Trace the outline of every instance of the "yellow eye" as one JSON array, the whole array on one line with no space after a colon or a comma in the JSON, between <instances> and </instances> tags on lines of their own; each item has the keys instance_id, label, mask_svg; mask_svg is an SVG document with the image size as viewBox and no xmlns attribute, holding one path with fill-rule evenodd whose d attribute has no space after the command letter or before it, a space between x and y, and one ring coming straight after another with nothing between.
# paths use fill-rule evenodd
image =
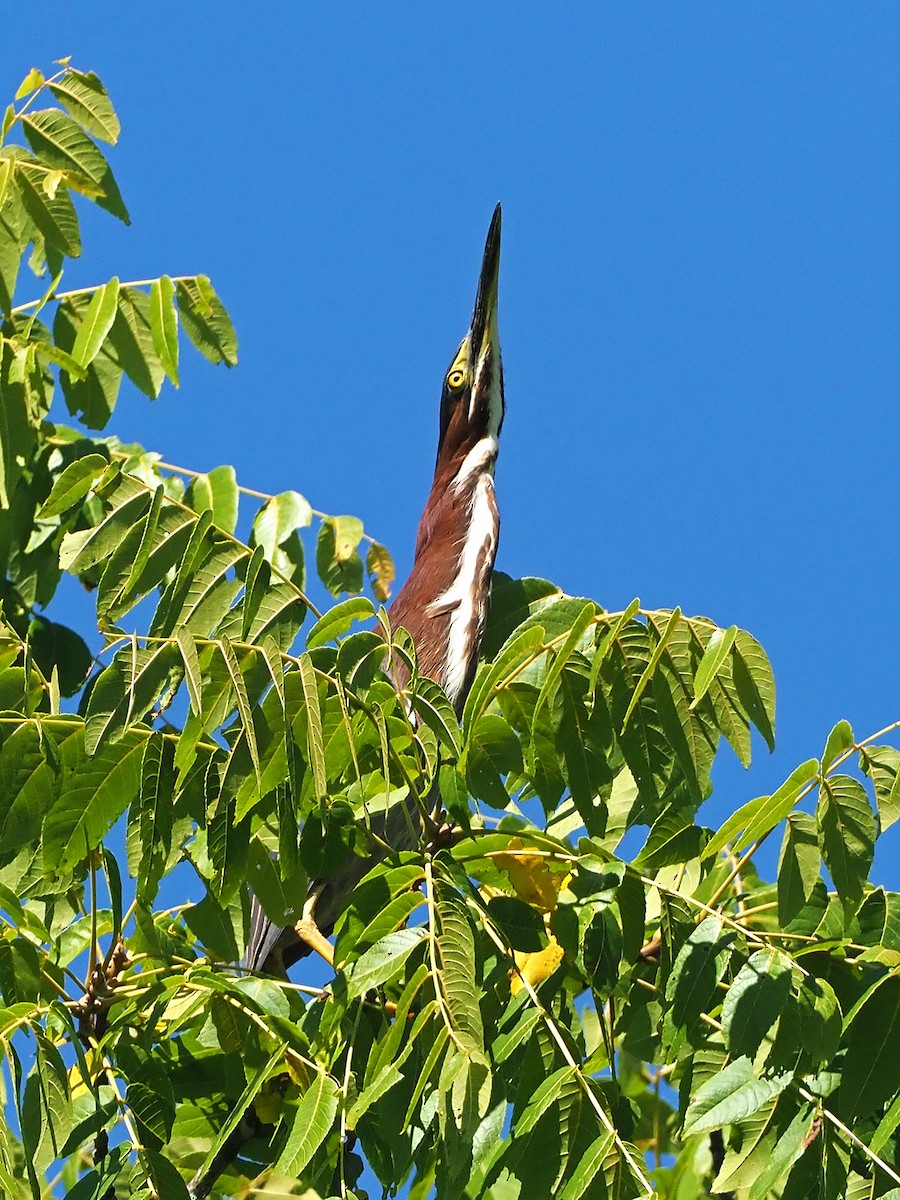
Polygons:
<instances>
[{"instance_id":1,"label":"yellow eye","mask_svg":"<svg viewBox=\"0 0 900 1200\"><path fill-rule=\"evenodd\" d=\"M451 389L456 390L463 386L465 379L465 373L458 368L451 371L447 378L447 383Z\"/></svg>"}]
</instances>

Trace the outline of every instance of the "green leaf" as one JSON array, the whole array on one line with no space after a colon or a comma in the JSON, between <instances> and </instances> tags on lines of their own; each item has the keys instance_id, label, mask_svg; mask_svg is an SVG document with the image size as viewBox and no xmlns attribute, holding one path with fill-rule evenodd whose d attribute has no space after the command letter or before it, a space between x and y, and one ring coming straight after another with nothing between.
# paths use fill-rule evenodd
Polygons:
<instances>
[{"instance_id":1,"label":"green leaf","mask_svg":"<svg viewBox=\"0 0 900 1200\"><path fill-rule=\"evenodd\" d=\"M757 641L747 631L739 630L735 638L733 662L733 680L737 694L744 706L745 710L762 735L770 750L774 749L775 699L775 684L770 663L764 651Z\"/></svg>"},{"instance_id":2,"label":"green leaf","mask_svg":"<svg viewBox=\"0 0 900 1200\"><path fill-rule=\"evenodd\" d=\"M81 574L110 556L150 507L151 497L148 491L124 477L121 498L117 492L116 503L97 525L90 529L66 534L62 541L60 549L60 565L62 569Z\"/></svg>"},{"instance_id":3,"label":"green leaf","mask_svg":"<svg viewBox=\"0 0 900 1200\"><path fill-rule=\"evenodd\" d=\"M879 832L884 833L900 816L900 751L890 746L872 746L860 750L860 766L872 779L874 787L879 819Z\"/></svg>"},{"instance_id":4,"label":"green leaf","mask_svg":"<svg viewBox=\"0 0 900 1200\"><path fill-rule=\"evenodd\" d=\"M227 576L246 555L245 549L211 532L211 514L208 510L200 515L184 554L176 576L166 588L150 626L152 636L168 636L178 627L188 627L196 637L209 638L218 626L240 588L240 582Z\"/></svg>"},{"instance_id":5,"label":"green leaf","mask_svg":"<svg viewBox=\"0 0 900 1200\"><path fill-rule=\"evenodd\" d=\"M81 250L80 231L76 212L67 187L61 183L51 198L43 188L49 174L46 170L20 161L17 165L21 197L28 214L47 243L59 252L72 258L80 256Z\"/></svg>"},{"instance_id":6,"label":"green leaf","mask_svg":"<svg viewBox=\"0 0 900 1200\"><path fill-rule=\"evenodd\" d=\"M859 931L856 940L866 946L883 948L890 954L900 956L900 892L886 892L881 888L874 888L867 892L864 901L856 915ZM892 965L900 965L898 959L890 960L886 957L880 960Z\"/></svg>"},{"instance_id":7,"label":"green leaf","mask_svg":"<svg viewBox=\"0 0 900 1200\"><path fill-rule=\"evenodd\" d=\"M173 825L173 797L175 793L174 744L157 731L147 740L142 757L140 787L129 814L129 832L133 827L136 832L136 852L129 855L129 868L136 878L138 898L149 904L153 902L158 884L164 872L170 854Z\"/></svg>"},{"instance_id":8,"label":"green leaf","mask_svg":"<svg viewBox=\"0 0 900 1200\"><path fill-rule=\"evenodd\" d=\"M68 697L80 691L86 680L94 662L94 657L86 643L77 633L63 625L48 620L40 616L33 616L28 625L28 642L36 664L45 678L50 679L55 673L59 694Z\"/></svg>"},{"instance_id":9,"label":"green leaf","mask_svg":"<svg viewBox=\"0 0 900 1200\"><path fill-rule=\"evenodd\" d=\"M175 288L170 276L162 276L151 283L149 312L151 333L155 352L166 374L175 387L179 386L178 366L179 354L177 313L174 302Z\"/></svg>"},{"instance_id":10,"label":"green leaf","mask_svg":"<svg viewBox=\"0 0 900 1200\"><path fill-rule=\"evenodd\" d=\"M303 693L306 717L307 744L309 760L313 773L315 796L321 800L327 793L327 784L321 715L315 671L308 654L303 654L298 657L297 664Z\"/></svg>"},{"instance_id":11,"label":"green leaf","mask_svg":"<svg viewBox=\"0 0 900 1200\"><path fill-rule=\"evenodd\" d=\"M215 525L230 534L234 532L237 523L239 511L239 492L234 468L229 465L222 465L193 479L187 496L188 502L195 511L199 513L210 510Z\"/></svg>"},{"instance_id":12,"label":"green leaf","mask_svg":"<svg viewBox=\"0 0 900 1200\"><path fill-rule=\"evenodd\" d=\"M788 815L779 859L777 877L779 922L785 927L796 917L809 901L818 878L821 859L818 841L818 829L815 819L806 813L796 811Z\"/></svg>"},{"instance_id":13,"label":"green leaf","mask_svg":"<svg viewBox=\"0 0 900 1200\"><path fill-rule=\"evenodd\" d=\"M355 621L368 620L374 616L374 608L370 600L364 597L354 597L335 605L324 613L315 623L309 631L306 641L308 650L336 640L347 632Z\"/></svg>"},{"instance_id":14,"label":"green leaf","mask_svg":"<svg viewBox=\"0 0 900 1200\"><path fill-rule=\"evenodd\" d=\"M0 747L0 852L7 853L12 849L17 850L37 839L43 817L55 800L57 792L57 776L48 763L43 749L41 733L34 723L26 722L7 733Z\"/></svg>"},{"instance_id":15,"label":"green leaf","mask_svg":"<svg viewBox=\"0 0 900 1200\"><path fill-rule=\"evenodd\" d=\"M501 649L493 663L483 665L478 671L466 701L463 714L463 728L466 735L474 722L489 704L495 691L503 682L508 681L522 664L536 657L537 648L543 646L544 630L539 626L531 626L515 633Z\"/></svg>"},{"instance_id":16,"label":"green leaf","mask_svg":"<svg viewBox=\"0 0 900 1200\"><path fill-rule=\"evenodd\" d=\"M772 1195L772 1187L784 1177L803 1152L807 1144L813 1128L814 1121L818 1120L814 1109L809 1106L803 1106L779 1138L750 1189L748 1200L763 1200ZM820 1193L825 1198L830 1193L826 1190Z\"/></svg>"},{"instance_id":17,"label":"green leaf","mask_svg":"<svg viewBox=\"0 0 900 1200\"><path fill-rule=\"evenodd\" d=\"M727 967L734 935L723 931L723 923L718 917L707 917L696 928L679 951L666 984L665 997L672 1004L665 1020L672 1029L676 1046L686 1034L692 1032L701 1014L706 1010Z\"/></svg>"},{"instance_id":18,"label":"green leaf","mask_svg":"<svg viewBox=\"0 0 900 1200\"><path fill-rule=\"evenodd\" d=\"M109 334L110 343L117 357L118 362L135 385L152 400L158 396L165 374L155 349L151 327L149 295L135 288L123 287L119 292L116 315Z\"/></svg>"},{"instance_id":19,"label":"green leaf","mask_svg":"<svg viewBox=\"0 0 900 1200\"><path fill-rule=\"evenodd\" d=\"M89 755L95 752L106 742L120 736L127 727L140 721L155 704L174 694L182 678L182 660L177 648L169 642L138 649L133 647L120 651L111 664L97 679L90 696L85 729L85 745Z\"/></svg>"},{"instance_id":20,"label":"green leaf","mask_svg":"<svg viewBox=\"0 0 900 1200\"><path fill-rule=\"evenodd\" d=\"M846 1055L838 1098L842 1117L851 1122L862 1120L874 1113L900 1089L900 977L891 974L869 993L854 1013L848 1014L849 1030L845 1035Z\"/></svg>"},{"instance_id":21,"label":"green leaf","mask_svg":"<svg viewBox=\"0 0 900 1200\"><path fill-rule=\"evenodd\" d=\"M620 728L624 731L641 698L646 687L652 678L681 619L681 609L677 608L671 612L664 630L654 648L646 667L637 682L621 722Z\"/></svg>"},{"instance_id":22,"label":"green leaf","mask_svg":"<svg viewBox=\"0 0 900 1200\"><path fill-rule=\"evenodd\" d=\"M725 630L718 628L713 631L694 676L694 697L690 707L696 708L709 689L716 676L725 664L732 649L738 631L736 626L732 626Z\"/></svg>"},{"instance_id":23,"label":"green leaf","mask_svg":"<svg viewBox=\"0 0 900 1200\"><path fill-rule=\"evenodd\" d=\"M34 153L43 163L69 174L99 183L109 169L103 154L72 118L57 109L45 109L25 113L21 118L21 124L26 137Z\"/></svg>"},{"instance_id":24,"label":"green leaf","mask_svg":"<svg viewBox=\"0 0 900 1200\"><path fill-rule=\"evenodd\" d=\"M735 854L739 854L756 841L770 832L791 810L800 794L819 773L819 762L812 758L794 770L785 782L770 796L763 796L748 802L724 822L705 848L703 857L709 857L720 852L730 843Z\"/></svg>"},{"instance_id":25,"label":"green leaf","mask_svg":"<svg viewBox=\"0 0 900 1200\"><path fill-rule=\"evenodd\" d=\"M28 1139L32 1158L38 1170L45 1170L49 1163L59 1157L73 1123L67 1073L61 1055L54 1045L41 1034L36 1035L36 1053L33 1067L26 1084L23 1109L30 1126L29 1114L37 1108L39 1117L32 1127ZM40 1137L33 1136L39 1126ZM26 1129L23 1125L23 1141Z\"/></svg>"},{"instance_id":26,"label":"green leaf","mask_svg":"<svg viewBox=\"0 0 900 1200\"><path fill-rule=\"evenodd\" d=\"M119 280L115 277L95 291L83 319L71 352L73 358L82 368L86 367L94 360L111 329L116 316L119 290Z\"/></svg>"},{"instance_id":27,"label":"green leaf","mask_svg":"<svg viewBox=\"0 0 900 1200\"><path fill-rule=\"evenodd\" d=\"M513 896L498 895L491 898L488 903L488 914L499 930L507 946L513 950L529 953L540 951L546 943L546 932L542 916L534 907Z\"/></svg>"},{"instance_id":28,"label":"green leaf","mask_svg":"<svg viewBox=\"0 0 900 1200\"><path fill-rule=\"evenodd\" d=\"M471 918L464 900L455 889L437 880L435 902L437 922L436 938L440 964L440 988L443 993L450 1020L458 1039L468 1052L480 1061L484 1056L484 1034L479 1002L480 991L475 971L475 939Z\"/></svg>"},{"instance_id":29,"label":"green leaf","mask_svg":"<svg viewBox=\"0 0 900 1200\"><path fill-rule=\"evenodd\" d=\"M684 1121L683 1132L685 1136L707 1133L730 1124L737 1124L756 1112L766 1103L785 1089L791 1081L791 1073L786 1073L763 1079L754 1077L752 1064L747 1057L738 1057L703 1084L691 1098Z\"/></svg>"},{"instance_id":30,"label":"green leaf","mask_svg":"<svg viewBox=\"0 0 900 1200\"><path fill-rule=\"evenodd\" d=\"M108 459L100 454L88 454L70 463L55 480L49 496L36 513L37 520L46 520L64 513L87 495L96 479L103 473L108 465Z\"/></svg>"},{"instance_id":31,"label":"green leaf","mask_svg":"<svg viewBox=\"0 0 900 1200\"><path fill-rule=\"evenodd\" d=\"M363 534L362 522L351 516L326 517L322 522L317 539L316 555L317 571L322 581L332 594L337 596L343 593L359 593L363 588L363 565L357 549Z\"/></svg>"},{"instance_id":32,"label":"green leaf","mask_svg":"<svg viewBox=\"0 0 900 1200\"><path fill-rule=\"evenodd\" d=\"M601 1176L603 1163L612 1149L615 1140L613 1132L605 1132L593 1141L578 1159L575 1167L558 1196L558 1200L579 1200L587 1193L593 1197L596 1183Z\"/></svg>"},{"instance_id":33,"label":"green leaf","mask_svg":"<svg viewBox=\"0 0 900 1200\"><path fill-rule=\"evenodd\" d=\"M575 618L564 640L552 657L552 662L539 692L533 715L533 724L537 725L542 709L552 700L555 695L565 667L571 656L596 616L597 606L592 602L587 602Z\"/></svg>"},{"instance_id":34,"label":"green leaf","mask_svg":"<svg viewBox=\"0 0 900 1200\"><path fill-rule=\"evenodd\" d=\"M822 771L827 773L837 757L853 747L854 743L854 736L852 728L847 720L841 720L833 727L828 736L822 758Z\"/></svg>"},{"instance_id":35,"label":"green leaf","mask_svg":"<svg viewBox=\"0 0 900 1200\"><path fill-rule=\"evenodd\" d=\"M415 900L416 904L425 903L425 898L417 888L424 876L424 871L420 864L408 863L395 867L379 862L350 893L345 907L336 924L335 964L340 968L363 948L367 949L399 927L395 922L398 913L413 911L406 906L409 899Z\"/></svg>"},{"instance_id":36,"label":"green leaf","mask_svg":"<svg viewBox=\"0 0 900 1200\"><path fill-rule=\"evenodd\" d=\"M93 757L82 759L71 773L65 776L59 797L44 819L42 845L44 874L58 877L73 869L100 843L137 794L140 783L141 764L145 738L132 735L115 744L104 746Z\"/></svg>"},{"instance_id":37,"label":"green leaf","mask_svg":"<svg viewBox=\"0 0 900 1200\"><path fill-rule=\"evenodd\" d=\"M9 511L12 498L24 467L31 457L35 436L30 417L27 391L24 380L24 361L11 353L9 346L3 346L0 373L0 507Z\"/></svg>"},{"instance_id":38,"label":"green leaf","mask_svg":"<svg viewBox=\"0 0 900 1200\"><path fill-rule=\"evenodd\" d=\"M470 730L464 752L464 760L467 783L474 796L495 808L504 809L509 802L509 795L502 779L511 773L522 769L521 748L515 733L504 718L494 713L484 713Z\"/></svg>"},{"instance_id":39,"label":"green leaf","mask_svg":"<svg viewBox=\"0 0 900 1200\"><path fill-rule=\"evenodd\" d=\"M835 993L830 984L825 980L809 976L803 980L798 993L800 1041L811 1061L818 1066L824 1066L832 1060L838 1049L841 1035L841 1013ZM796 1047L790 1047L795 1052Z\"/></svg>"},{"instance_id":40,"label":"green leaf","mask_svg":"<svg viewBox=\"0 0 900 1200\"><path fill-rule=\"evenodd\" d=\"M841 899L855 904L860 900L873 858L876 833L876 820L864 788L858 780L846 775L836 775L822 779L816 814L819 830L822 855Z\"/></svg>"},{"instance_id":41,"label":"green leaf","mask_svg":"<svg viewBox=\"0 0 900 1200\"><path fill-rule=\"evenodd\" d=\"M642 871L655 871L672 864L690 861L702 853L705 833L693 820L695 810L693 803L685 806L670 806L653 823L646 842L636 860L636 864Z\"/></svg>"},{"instance_id":42,"label":"green leaf","mask_svg":"<svg viewBox=\"0 0 900 1200\"><path fill-rule=\"evenodd\" d=\"M120 388L123 372L112 354L107 340L83 377L79 379L64 369L59 375L67 407L72 415L81 415L85 424L92 429L104 429L113 411ZM75 297L58 305L54 322L54 334L57 344L64 349L73 347L80 325L80 314L86 310L87 305L78 303L82 298Z\"/></svg>"},{"instance_id":43,"label":"green leaf","mask_svg":"<svg viewBox=\"0 0 900 1200\"><path fill-rule=\"evenodd\" d=\"M276 1172L288 1176L298 1176L302 1174L329 1133L338 1111L340 1091L333 1080L324 1072L320 1072L302 1097L289 1128L286 1142L275 1164Z\"/></svg>"},{"instance_id":44,"label":"green leaf","mask_svg":"<svg viewBox=\"0 0 900 1200\"><path fill-rule=\"evenodd\" d=\"M238 1100L231 1109L227 1119L219 1130L197 1174L198 1178L204 1178L212 1166L214 1160L240 1124L249 1108L268 1080L279 1071L284 1061L284 1053L287 1043L281 1040L276 1046L268 1061L250 1073L247 1083Z\"/></svg>"},{"instance_id":45,"label":"green leaf","mask_svg":"<svg viewBox=\"0 0 900 1200\"><path fill-rule=\"evenodd\" d=\"M461 749L459 728L453 707L440 685L422 676L417 682L415 691L409 696L412 709L420 719L436 736L440 743L448 747L454 755L458 755Z\"/></svg>"},{"instance_id":46,"label":"green leaf","mask_svg":"<svg viewBox=\"0 0 900 1200\"><path fill-rule=\"evenodd\" d=\"M347 982L347 997L351 1000L385 984L399 973L410 954L422 944L426 932L421 926L410 929L401 929L387 935L360 955L345 971Z\"/></svg>"},{"instance_id":47,"label":"green leaf","mask_svg":"<svg viewBox=\"0 0 900 1200\"><path fill-rule=\"evenodd\" d=\"M221 637L217 643L219 647L235 692L242 727L252 759L258 792L261 791L260 778L260 761L253 714L245 680L231 643L226 637Z\"/></svg>"},{"instance_id":48,"label":"green leaf","mask_svg":"<svg viewBox=\"0 0 900 1200\"><path fill-rule=\"evenodd\" d=\"M184 920L188 927L208 950L225 962L235 962L240 958L241 952L238 939L243 927L243 915L239 897L232 897L227 904L221 904L208 892L202 901L184 910Z\"/></svg>"},{"instance_id":49,"label":"green leaf","mask_svg":"<svg viewBox=\"0 0 900 1200\"><path fill-rule=\"evenodd\" d=\"M266 558L271 563L276 563L276 551L296 529L303 528L310 524L312 517L312 511L308 501L296 491L285 491L269 499L258 512L253 523L250 545L261 547Z\"/></svg>"},{"instance_id":50,"label":"green leaf","mask_svg":"<svg viewBox=\"0 0 900 1200\"><path fill-rule=\"evenodd\" d=\"M75 119L91 134L109 143L115 143L119 137L120 125L104 86L94 72L84 73L69 67L60 80L48 83L49 89Z\"/></svg>"},{"instance_id":51,"label":"green leaf","mask_svg":"<svg viewBox=\"0 0 900 1200\"><path fill-rule=\"evenodd\" d=\"M725 997L721 1019L727 1046L733 1056L746 1055L753 1059L763 1039L780 1015L790 991L792 966L790 960L779 951L766 948L753 954L739 971Z\"/></svg>"},{"instance_id":52,"label":"green leaf","mask_svg":"<svg viewBox=\"0 0 900 1200\"><path fill-rule=\"evenodd\" d=\"M233 326L226 310L213 289L208 277L200 275L196 277L176 280L176 299L184 328L193 344L210 361L215 364L223 362L229 367L237 364L237 341Z\"/></svg>"}]
</instances>

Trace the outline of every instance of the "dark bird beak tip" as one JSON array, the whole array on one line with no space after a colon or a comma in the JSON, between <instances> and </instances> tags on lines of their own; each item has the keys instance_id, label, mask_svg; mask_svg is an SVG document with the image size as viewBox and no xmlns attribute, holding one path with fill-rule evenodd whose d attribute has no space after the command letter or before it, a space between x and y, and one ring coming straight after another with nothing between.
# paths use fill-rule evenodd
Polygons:
<instances>
[{"instance_id":1,"label":"dark bird beak tip","mask_svg":"<svg viewBox=\"0 0 900 1200\"><path fill-rule=\"evenodd\" d=\"M481 346L490 312L496 305L499 268L501 225L501 206L499 202L494 210L487 235L472 324L473 346Z\"/></svg>"}]
</instances>

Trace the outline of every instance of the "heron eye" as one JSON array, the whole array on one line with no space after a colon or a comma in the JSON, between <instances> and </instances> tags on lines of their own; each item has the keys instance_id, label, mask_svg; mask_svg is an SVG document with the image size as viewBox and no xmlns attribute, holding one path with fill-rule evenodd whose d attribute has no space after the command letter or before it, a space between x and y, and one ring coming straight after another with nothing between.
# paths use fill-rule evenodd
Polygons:
<instances>
[{"instance_id":1,"label":"heron eye","mask_svg":"<svg viewBox=\"0 0 900 1200\"><path fill-rule=\"evenodd\" d=\"M454 390L458 389L463 385L465 378L465 373L460 369L454 369L449 374L447 380L449 387Z\"/></svg>"}]
</instances>

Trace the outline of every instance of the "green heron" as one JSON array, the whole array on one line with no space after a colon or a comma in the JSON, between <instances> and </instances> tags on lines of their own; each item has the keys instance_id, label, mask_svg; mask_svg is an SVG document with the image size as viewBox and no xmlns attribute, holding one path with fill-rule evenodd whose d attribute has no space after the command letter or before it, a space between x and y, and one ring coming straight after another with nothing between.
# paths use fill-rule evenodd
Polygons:
<instances>
[{"instance_id":1,"label":"green heron","mask_svg":"<svg viewBox=\"0 0 900 1200\"><path fill-rule=\"evenodd\" d=\"M388 612L392 628L404 627L414 640L420 673L440 683L460 715L474 674L488 609L490 581L498 544L499 520L493 477L504 413L504 389L497 320L501 211L498 203L488 231L471 326L454 355L443 381L437 456L432 487L419 524L412 571ZM371 867L374 860L356 857L325 880L312 880L303 919L285 931L273 926L254 897L245 967L250 970L278 969L292 964L314 948L329 958L331 948L326 939L349 892ZM410 814L397 805L380 831L381 839L397 849L410 848Z\"/></svg>"}]
</instances>

